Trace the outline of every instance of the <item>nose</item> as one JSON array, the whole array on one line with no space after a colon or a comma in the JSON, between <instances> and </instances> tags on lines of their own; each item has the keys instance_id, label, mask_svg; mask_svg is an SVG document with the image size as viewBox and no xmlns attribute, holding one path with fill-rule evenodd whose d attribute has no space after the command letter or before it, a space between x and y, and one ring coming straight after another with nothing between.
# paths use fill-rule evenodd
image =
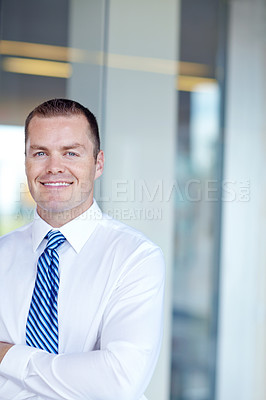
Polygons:
<instances>
[{"instance_id":1,"label":"nose","mask_svg":"<svg viewBox=\"0 0 266 400\"><path fill-rule=\"evenodd\" d=\"M62 173L66 170L65 169L63 161L59 155L50 155L47 160L46 171L46 173L55 174Z\"/></svg>"}]
</instances>

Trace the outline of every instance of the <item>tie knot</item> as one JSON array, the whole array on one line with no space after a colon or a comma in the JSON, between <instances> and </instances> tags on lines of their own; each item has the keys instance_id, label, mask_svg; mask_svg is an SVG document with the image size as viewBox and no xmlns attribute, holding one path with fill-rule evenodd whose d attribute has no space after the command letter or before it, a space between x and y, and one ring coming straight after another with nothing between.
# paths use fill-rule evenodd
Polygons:
<instances>
[{"instance_id":1,"label":"tie knot","mask_svg":"<svg viewBox=\"0 0 266 400\"><path fill-rule=\"evenodd\" d=\"M59 231L54 231L50 230L46 236L47 239L48 237L48 243L47 241L46 249L50 249L52 250L56 249L66 240L63 234Z\"/></svg>"}]
</instances>

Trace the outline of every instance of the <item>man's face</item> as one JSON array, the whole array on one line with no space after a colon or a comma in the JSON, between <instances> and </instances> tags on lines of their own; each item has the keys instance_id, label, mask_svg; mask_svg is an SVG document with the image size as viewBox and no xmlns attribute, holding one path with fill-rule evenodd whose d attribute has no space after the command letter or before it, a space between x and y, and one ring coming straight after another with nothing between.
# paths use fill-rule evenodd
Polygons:
<instances>
[{"instance_id":1,"label":"man's face","mask_svg":"<svg viewBox=\"0 0 266 400\"><path fill-rule=\"evenodd\" d=\"M103 168L103 151L98 154L96 163L93 154L93 144L89 136L89 125L84 115L75 115L66 117L62 116L45 118L33 117L29 125L28 136L26 147L26 158L25 163L29 189L33 198L37 204L37 212L42 216L48 212L52 215L65 214L70 211L73 211L73 217L66 219L70 220L79 215L90 207L93 201L93 194L94 180L102 174Z\"/></svg>"}]
</instances>

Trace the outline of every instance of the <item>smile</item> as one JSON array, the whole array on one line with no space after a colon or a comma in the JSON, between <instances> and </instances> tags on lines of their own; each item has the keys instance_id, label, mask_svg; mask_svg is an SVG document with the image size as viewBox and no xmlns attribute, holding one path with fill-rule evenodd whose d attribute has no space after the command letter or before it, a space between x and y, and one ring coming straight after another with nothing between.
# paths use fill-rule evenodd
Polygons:
<instances>
[{"instance_id":1,"label":"smile","mask_svg":"<svg viewBox=\"0 0 266 400\"><path fill-rule=\"evenodd\" d=\"M45 183L41 183L45 186L61 187L64 186L69 186L73 183L65 182L49 182Z\"/></svg>"}]
</instances>

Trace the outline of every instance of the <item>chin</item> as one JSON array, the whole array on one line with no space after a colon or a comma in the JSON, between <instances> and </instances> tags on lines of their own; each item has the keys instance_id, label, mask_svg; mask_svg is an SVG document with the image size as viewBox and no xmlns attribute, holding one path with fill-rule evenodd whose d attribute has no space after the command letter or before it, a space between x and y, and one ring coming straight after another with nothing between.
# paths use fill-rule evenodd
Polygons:
<instances>
[{"instance_id":1,"label":"chin","mask_svg":"<svg viewBox=\"0 0 266 400\"><path fill-rule=\"evenodd\" d=\"M82 205L80 203L70 204L65 204L63 207L63 201L59 203L57 202L55 203L51 202L39 203L38 205L38 209L41 209L42 212L44 212L52 214L56 214L65 213L63 214L71 213L75 213L78 209L82 208Z\"/></svg>"},{"instance_id":2,"label":"chin","mask_svg":"<svg viewBox=\"0 0 266 400\"><path fill-rule=\"evenodd\" d=\"M72 209L71 207L62 207L62 205L60 206L57 204L53 205L53 204L44 203L46 204L39 204L37 208L43 212L45 212L53 214L63 213L69 211L73 210Z\"/></svg>"}]
</instances>

